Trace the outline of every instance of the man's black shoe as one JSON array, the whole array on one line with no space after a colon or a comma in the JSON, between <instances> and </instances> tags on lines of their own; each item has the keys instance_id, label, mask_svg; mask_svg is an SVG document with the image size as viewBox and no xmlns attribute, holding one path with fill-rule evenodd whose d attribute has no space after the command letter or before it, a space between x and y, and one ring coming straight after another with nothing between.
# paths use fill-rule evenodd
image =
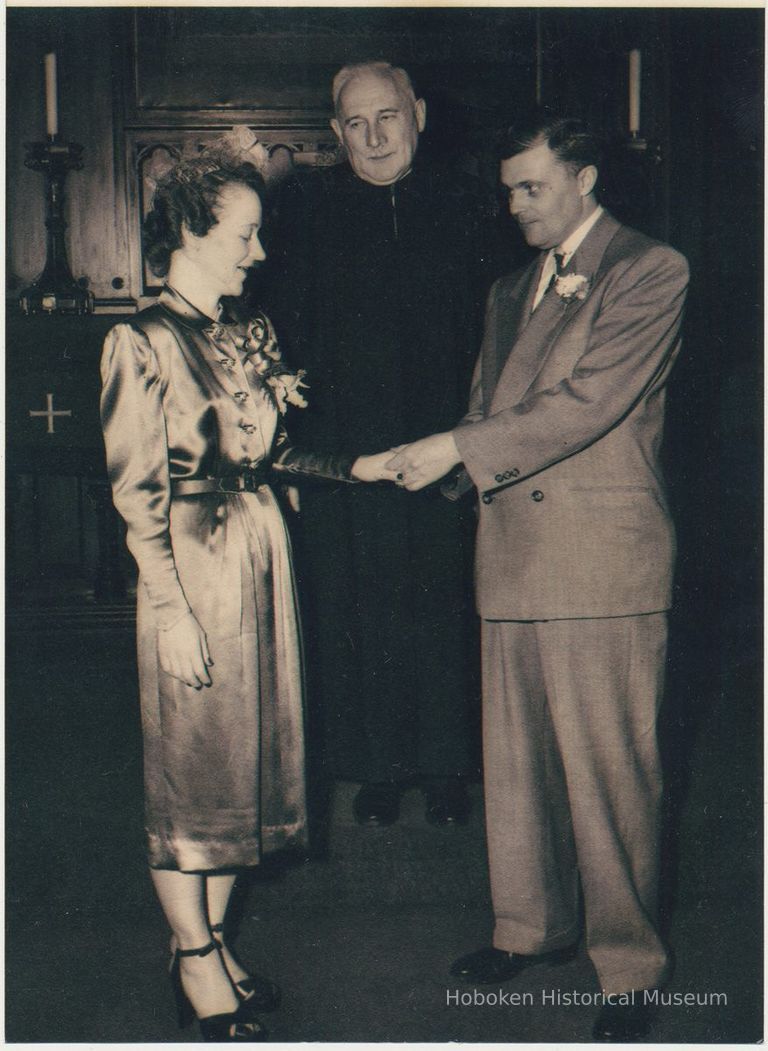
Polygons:
<instances>
[{"instance_id":1,"label":"man's black shoe","mask_svg":"<svg viewBox=\"0 0 768 1051\"><path fill-rule=\"evenodd\" d=\"M369 827L386 827L396 822L400 812L400 786L393 782L363 784L357 794L353 804L354 817L357 823Z\"/></svg>"},{"instance_id":2,"label":"man's black shoe","mask_svg":"<svg viewBox=\"0 0 768 1051\"><path fill-rule=\"evenodd\" d=\"M425 818L430 824L440 827L453 826L466 823L471 810L471 801L463 783L457 779L428 782L424 785L425 807Z\"/></svg>"},{"instance_id":3,"label":"man's black shoe","mask_svg":"<svg viewBox=\"0 0 768 1051\"><path fill-rule=\"evenodd\" d=\"M633 1042L644 1038L649 1034L655 1013L652 1004L645 1003L645 990L636 990L633 995L634 1003L624 1004L616 1003L603 1005L594 1023L592 1034L595 1042Z\"/></svg>"},{"instance_id":4,"label":"man's black shoe","mask_svg":"<svg viewBox=\"0 0 768 1051\"><path fill-rule=\"evenodd\" d=\"M511 953L491 947L484 948L460 958L453 963L450 970L451 975L471 984L489 984L506 981L514 977L530 966L543 964L554 966L568 962L574 958L577 950L575 946L568 947L536 955L526 955Z\"/></svg>"}]
</instances>

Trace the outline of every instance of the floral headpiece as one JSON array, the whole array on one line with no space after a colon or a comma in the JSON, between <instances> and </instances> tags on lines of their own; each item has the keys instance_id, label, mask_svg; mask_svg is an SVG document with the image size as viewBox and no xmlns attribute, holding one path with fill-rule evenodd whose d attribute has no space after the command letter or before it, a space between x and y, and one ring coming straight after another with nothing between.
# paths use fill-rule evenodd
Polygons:
<instances>
[{"instance_id":1,"label":"floral headpiece","mask_svg":"<svg viewBox=\"0 0 768 1051\"><path fill-rule=\"evenodd\" d=\"M185 143L180 158L175 162L155 166L154 171L146 176L153 189L171 178L187 184L194 183L212 171L233 170L245 163L252 164L262 176L266 178L270 160L269 151L248 126L239 125L205 145Z\"/></svg>"}]
</instances>

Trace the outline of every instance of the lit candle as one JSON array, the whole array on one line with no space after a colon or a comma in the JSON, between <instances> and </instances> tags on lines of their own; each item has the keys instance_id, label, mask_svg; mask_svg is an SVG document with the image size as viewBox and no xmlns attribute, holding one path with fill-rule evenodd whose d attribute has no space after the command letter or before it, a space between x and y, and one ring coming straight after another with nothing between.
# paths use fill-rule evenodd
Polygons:
<instances>
[{"instance_id":1,"label":"lit candle","mask_svg":"<svg viewBox=\"0 0 768 1051\"><path fill-rule=\"evenodd\" d=\"M637 135L640 130L641 75L641 51L633 48L629 53L629 131L631 135Z\"/></svg>"},{"instance_id":2,"label":"lit candle","mask_svg":"<svg viewBox=\"0 0 768 1051\"><path fill-rule=\"evenodd\" d=\"M58 132L58 111L57 88L57 65L55 53L49 53L44 56L45 76L46 122L47 136L56 136Z\"/></svg>"}]
</instances>

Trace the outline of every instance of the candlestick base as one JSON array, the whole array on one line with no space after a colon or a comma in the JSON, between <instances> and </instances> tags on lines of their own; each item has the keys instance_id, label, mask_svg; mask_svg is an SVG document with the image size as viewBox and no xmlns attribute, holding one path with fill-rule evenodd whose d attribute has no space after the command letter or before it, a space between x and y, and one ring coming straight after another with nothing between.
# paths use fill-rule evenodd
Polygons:
<instances>
[{"instance_id":1,"label":"candlestick base","mask_svg":"<svg viewBox=\"0 0 768 1051\"><path fill-rule=\"evenodd\" d=\"M80 315L92 313L94 308L93 293L75 284L66 287L39 280L20 293L19 304L23 314L30 315L43 313L50 314L75 314Z\"/></svg>"},{"instance_id":2,"label":"candlestick base","mask_svg":"<svg viewBox=\"0 0 768 1051\"><path fill-rule=\"evenodd\" d=\"M82 169L81 158L83 147L76 143L63 141L51 134L46 142L25 143L28 156L24 164L33 170L43 173L46 179L46 196L47 214L45 224L47 231L47 257L45 266L39 277L20 294L19 303L22 311L28 315L41 313L84 314L93 312L93 294L72 276L67 260L65 241L66 222L64 218L64 184L68 171Z\"/></svg>"},{"instance_id":3,"label":"candlestick base","mask_svg":"<svg viewBox=\"0 0 768 1051\"><path fill-rule=\"evenodd\" d=\"M624 142L624 147L632 153L642 157L646 161L656 165L661 164L662 160L661 146L658 142L646 140L640 136L639 132L631 132L629 136Z\"/></svg>"}]
</instances>

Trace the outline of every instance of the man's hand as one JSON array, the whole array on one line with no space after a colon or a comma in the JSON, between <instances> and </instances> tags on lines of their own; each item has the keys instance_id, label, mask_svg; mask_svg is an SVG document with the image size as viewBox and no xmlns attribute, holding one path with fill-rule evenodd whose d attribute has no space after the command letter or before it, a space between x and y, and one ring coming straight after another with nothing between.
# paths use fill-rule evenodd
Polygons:
<instances>
[{"instance_id":1,"label":"man's hand","mask_svg":"<svg viewBox=\"0 0 768 1051\"><path fill-rule=\"evenodd\" d=\"M158 632L158 655L161 666L165 672L197 690L211 685L211 679L208 669L213 663L208 650L206 635L191 611L169 628Z\"/></svg>"},{"instance_id":2,"label":"man's hand","mask_svg":"<svg viewBox=\"0 0 768 1051\"><path fill-rule=\"evenodd\" d=\"M415 442L407 446L387 463L385 467L397 473L397 484L411 491L417 491L441 478L462 460L451 432L443 432Z\"/></svg>"}]
</instances>

